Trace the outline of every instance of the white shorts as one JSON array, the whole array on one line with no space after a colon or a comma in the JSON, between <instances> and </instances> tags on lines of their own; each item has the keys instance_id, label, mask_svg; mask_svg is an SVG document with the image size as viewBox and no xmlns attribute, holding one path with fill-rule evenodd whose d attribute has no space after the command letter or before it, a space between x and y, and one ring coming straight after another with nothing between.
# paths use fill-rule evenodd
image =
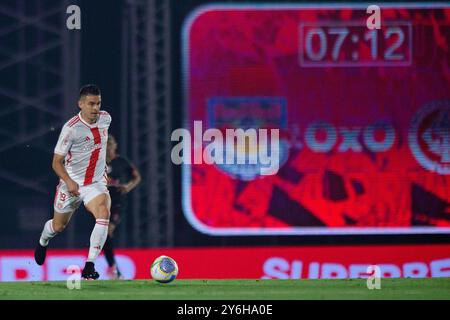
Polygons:
<instances>
[{"instance_id":1,"label":"white shorts","mask_svg":"<svg viewBox=\"0 0 450 320\"><path fill-rule=\"evenodd\" d=\"M86 186L80 186L78 190L80 194L79 196L74 196L70 195L67 189L67 185L61 180L56 188L56 192L54 202L54 210L59 213L69 213L75 211L79 207L82 201L86 205L93 199L99 195L104 193L109 194L107 187L105 182L95 182Z\"/></svg>"}]
</instances>

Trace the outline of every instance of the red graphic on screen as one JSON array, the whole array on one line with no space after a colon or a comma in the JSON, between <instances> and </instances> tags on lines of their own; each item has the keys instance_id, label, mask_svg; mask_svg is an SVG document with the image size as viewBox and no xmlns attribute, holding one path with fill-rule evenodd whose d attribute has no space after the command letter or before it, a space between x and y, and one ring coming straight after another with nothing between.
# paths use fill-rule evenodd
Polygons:
<instances>
[{"instance_id":1,"label":"red graphic on screen","mask_svg":"<svg viewBox=\"0 0 450 320\"><path fill-rule=\"evenodd\" d=\"M198 226L203 225L210 233L219 228L224 235L229 230L244 234L249 230L298 230L298 234L311 227L324 233L345 228L364 230L403 228L433 227L432 230L450 230L450 197L450 173L443 169L450 165L450 8L382 8L382 25L380 30L369 30L366 26L367 15L364 7L301 9L216 8L210 7L191 20L185 39L187 70L185 82L187 97L187 122L191 127L194 120L202 121L212 128L222 119L213 116L215 110L230 110L228 120L243 124L239 109L262 108L274 99L285 108L285 113L269 125L279 125L282 154L278 174L270 176L252 175L247 180L218 165L197 164L185 166L185 214ZM255 115L252 123L267 123L269 119Z\"/></svg>"}]
</instances>

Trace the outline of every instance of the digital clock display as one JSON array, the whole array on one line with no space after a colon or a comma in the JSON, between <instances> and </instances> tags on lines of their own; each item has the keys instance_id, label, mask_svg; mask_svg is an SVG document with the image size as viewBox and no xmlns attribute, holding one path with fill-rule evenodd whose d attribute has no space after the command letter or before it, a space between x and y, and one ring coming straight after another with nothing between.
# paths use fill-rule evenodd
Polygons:
<instances>
[{"instance_id":1,"label":"digital clock display","mask_svg":"<svg viewBox=\"0 0 450 320\"><path fill-rule=\"evenodd\" d=\"M296 5L267 4L261 5L209 5L198 8L185 20L183 32L183 57L184 113L186 128L193 131L193 121L202 121L204 130L211 128L278 128L280 132L279 172L275 175L261 176L258 164L196 164L183 166L183 211L188 221L199 231L214 235L392 234L407 233L450 233L450 4L402 3L398 4L380 4L381 29L367 29L367 6L350 4Z\"/></svg>"},{"instance_id":2,"label":"digital clock display","mask_svg":"<svg viewBox=\"0 0 450 320\"><path fill-rule=\"evenodd\" d=\"M305 67L337 66L335 67L356 66L407 66L411 64L412 60L412 27L411 23L405 22L393 21L383 24L382 28L370 30L363 22L343 23L340 24L321 22L313 23L301 23L299 36L301 48L299 48L300 66Z\"/></svg>"}]
</instances>

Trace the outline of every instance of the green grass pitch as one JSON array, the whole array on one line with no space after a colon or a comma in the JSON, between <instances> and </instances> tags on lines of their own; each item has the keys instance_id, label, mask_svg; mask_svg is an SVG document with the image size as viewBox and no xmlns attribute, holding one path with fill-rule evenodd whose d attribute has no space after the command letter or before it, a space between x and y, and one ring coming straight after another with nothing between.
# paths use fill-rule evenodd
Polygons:
<instances>
[{"instance_id":1,"label":"green grass pitch","mask_svg":"<svg viewBox=\"0 0 450 320\"><path fill-rule=\"evenodd\" d=\"M68 290L65 282L6 282L0 283L0 300L11 300L15 299L28 300L111 300L115 299L126 300L139 300L143 299L164 300L263 300L338 299L352 300L363 299L450 299L450 278L428 278L424 279L381 279L381 289L368 290L366 284L366 279L334 280L177 280L168 284L159 284L152 280L95 281L81 281L81 289Z\"/></svg>"}]
</instances>

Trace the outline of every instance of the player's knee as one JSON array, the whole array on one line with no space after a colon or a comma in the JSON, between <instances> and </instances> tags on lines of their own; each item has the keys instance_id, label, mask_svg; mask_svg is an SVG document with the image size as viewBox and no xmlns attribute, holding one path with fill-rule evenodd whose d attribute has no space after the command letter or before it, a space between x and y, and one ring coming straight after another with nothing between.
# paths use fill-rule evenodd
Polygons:
<instances>
[{"instance_id":1,"label":"player's knee","mask_svg":"<svg viewBox=\"0 0 450 320\"><path fill-rule=\"evenodd\" d=\"M109 219L110 215L110 212L107 205L101 204L103 205L99 205L97 215L97 219Z\"/></svg>"}]
</instances>

